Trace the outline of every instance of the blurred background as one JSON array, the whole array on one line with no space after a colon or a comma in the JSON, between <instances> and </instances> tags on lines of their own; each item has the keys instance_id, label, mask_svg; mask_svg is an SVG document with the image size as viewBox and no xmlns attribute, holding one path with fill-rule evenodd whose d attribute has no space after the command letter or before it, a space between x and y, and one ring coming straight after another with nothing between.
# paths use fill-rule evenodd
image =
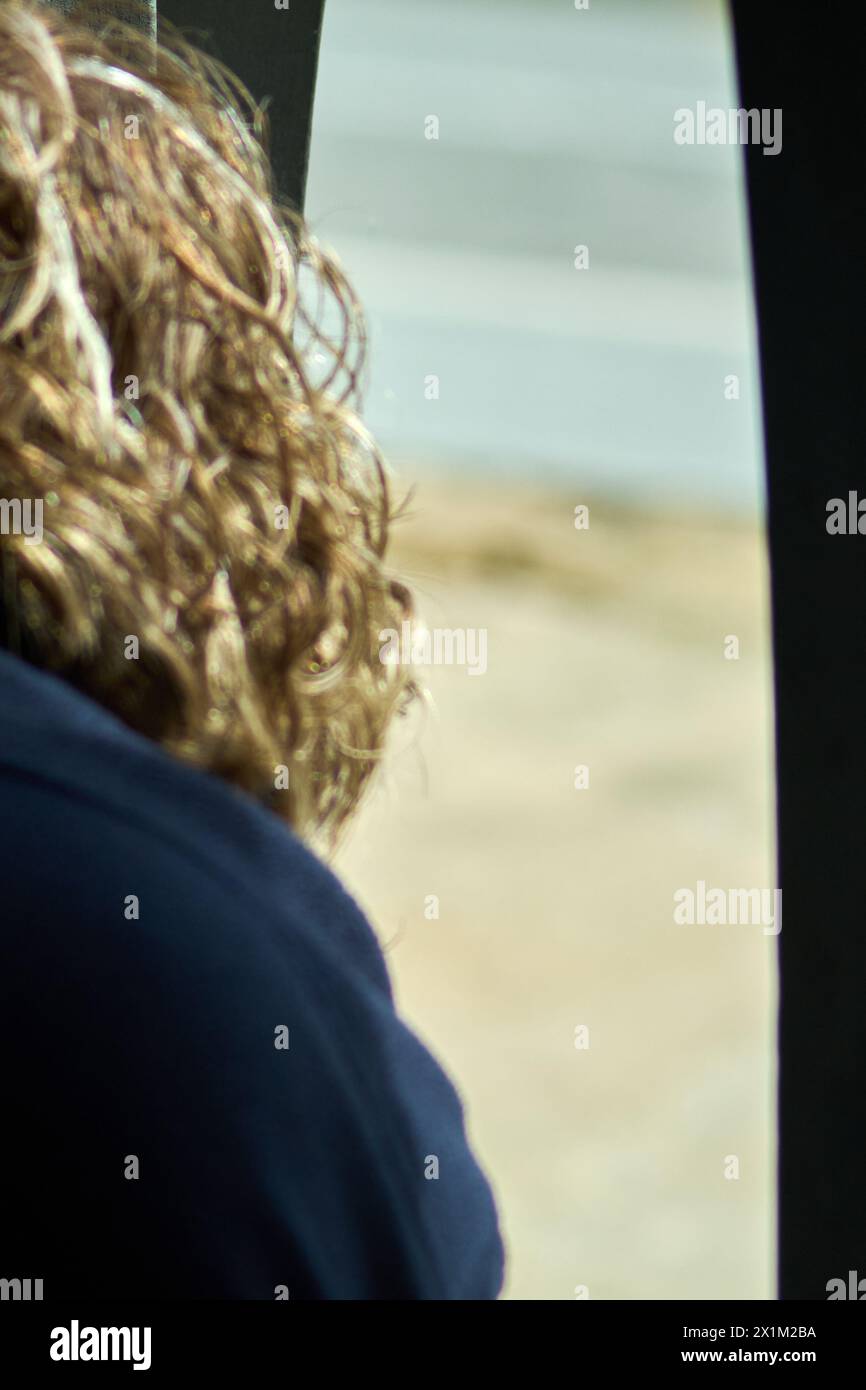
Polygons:
<instances>
[{"instance_id":1,"label":"blurred background","mask_svg":"<svg viewBox=\"0 0 866 1390\"><path fill-rule=\"evenodd\" d=\"M365 416L392 462L398 494L415 486L410 510L394 530L394 562L411 581L430 627L486 631L486 674L441 664L425 671L432 705L422 725L399 731L382 776L337 864L383 937L402 1013L452 1072L466 1103L470 1133L497 1192L510 1257L506 1297L542 1298L773 1298L775 940L755 925L676 926L672 897L677 888L774 886L770 660L759 402L740 149L673 143L675 109L738 104L727 10L715 0L595 0L579 11L571 0L446 0L412 7L393 0L327 0L306 205L314 230L341 258L368 312L372 348ZM589 527L575 529L577 506L588 507Z\"/></svg>"}]
</instances>

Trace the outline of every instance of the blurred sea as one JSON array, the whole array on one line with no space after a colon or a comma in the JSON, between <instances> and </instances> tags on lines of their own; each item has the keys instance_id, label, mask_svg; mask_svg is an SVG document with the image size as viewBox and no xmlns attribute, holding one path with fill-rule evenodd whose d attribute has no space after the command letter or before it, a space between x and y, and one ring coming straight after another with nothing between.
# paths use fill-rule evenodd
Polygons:
<instances>
[{"instance_id":1,"label":"blurred sea","mask_svg":"<svg viewBox=\"0 0 866 1390\"><path fill-rule=\"evenodd\" d=\"M338 253L369 311L372 345L366 417L395 464L566 483L579 496L601 493L664 505L668 500L755 516L763 507L760 425L741 152L737 147L675 145L673 111L700 101L727 108L739 105L726 10L717 0L592 0L588 10L576 10L570 0L450 0L410 5L394 0L327 0L306 209L316 232ZM740 399L725 399L725 378L738 376ZM577 245L589 247L589 269L573 266ZM424 138L429 116L439 119L439 139ZM435 375L439 399L427 399Z\"/></svg>"}]
</instances>

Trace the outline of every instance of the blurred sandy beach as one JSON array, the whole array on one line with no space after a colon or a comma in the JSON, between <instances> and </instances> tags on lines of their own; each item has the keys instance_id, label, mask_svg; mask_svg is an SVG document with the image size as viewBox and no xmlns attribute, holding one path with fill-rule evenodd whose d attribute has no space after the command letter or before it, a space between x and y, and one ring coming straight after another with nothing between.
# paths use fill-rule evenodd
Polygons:
<instances>
[{"instance_id":1,"label":"blurred sandy beach","mask_svg":"<svg viewBox=\"0 0 866 1390\"><path fill-rule=\"evenodd\" d=\"M435 7L398 5L397 0L328 0L314 127L307 209L315 232L339 253L369 314L372 353L366 419L392 461L426 466L411 515L396 531L395 562L413 581L430 627L487 631L487 673L437 665L426 674L435 705L421 737L405 729L338 864L383 934L402 1009L459 1080L477 1148L496 1185L511 1256L507 1296L532 1299L615 1298L769 1298L772 1294L774 939L757 926L675 926L672 894L700 883L731 889L773 888L769 653L759 401L740 151L677 146L672 137L673 112L700 99L730 107L737 88L727 8L717 0L611 0L582 12L553 0L447 0ZM590 529L574 530L574 505L590 504ZM576 767L589 768L589 787L575 789ZM588 270L576 269L577 244L589 251ZM739 659L725 659L727 638L739 639Z\"/></svg>"},{"instance_id":2,"label":"blurred sandy beach","mask_svg":"<svg viewBox=\"0 0 866 1390\"><path fill-rule=\"evenodd\" d=\"M548 487L440 476L422 478L409 515L395 528L394 563L412 582L429 626L487 629L487 673L439 665L424 672L435 706L421 733L404 729L337 864L386 941L399 1004L410 1023L451 1070L466 1101L471 1134L498 1194L510 1259L506 1297L572 1300L579 1285L593 1298L772 1298L774 938L757 925L675 926L672 894L697 883L744 888L773 885L769 657L764 543L758 523L690 512L634 510ZM577 503L590 505L588 530L573 527ZM589 787L575 789L576 766L588 767ZM725 642L739 641L739 659L725 659Z\"/></svg>"}]
</instances>

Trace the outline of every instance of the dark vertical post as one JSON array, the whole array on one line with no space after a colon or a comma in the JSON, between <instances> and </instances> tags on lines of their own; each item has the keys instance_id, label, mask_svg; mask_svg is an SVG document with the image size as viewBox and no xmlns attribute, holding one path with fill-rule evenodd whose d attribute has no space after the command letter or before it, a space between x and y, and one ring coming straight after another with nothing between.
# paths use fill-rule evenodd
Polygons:
<instances>
[{"instance_id":1,"label":"dark vertical post","mask_svg":"<svg viewBox=\"0 0 866 1390\"><path fill-rule=\"evenodd\" d=\"M271 157L279 194L299 210L303 207L324 0L290 0L289 9L278 9L273 0L178 0L159 0L159 18L170 20L176 27L197 31L192 38L207 34L207 47L241 78L257 100L266 101L270 130Z\"/></svg>"},{"instance_id":2,"label":"dark vertical post","mask_svg":"<svg viewBox=\"0 0 866 1390\"><path fill-rule=\"evenodd\" d=\"M864 327L866 320L866 185L863 175L866 123L863 50L847 6L809 12L774 3L732 0L743 108L782 108L783 148L775 157L749 145L746 157L760 341L768 480L775 662L780 882L784 907L780 945L781 999L780 1031L779 1290L781 1298L826 1300L828 1281L866 1274L866 917L863 905L866 862L866 534L857 533L857 501L864 498L863 533L866 529L866 389L864 385ZM854 521L854 534L828 533L828 502L841 498Z\"/></svg>"},{"instance_id":3,"label":"dark vertical post","mask_svg":"<svg viewBox=\"0 0 866 1390\"><path fill-rule=\"evenodd\" d=\"M157 0L109 0L101 0L98 4L89 7L89 18L98 21L100 17L113 18L138 27L155 36L157 25ZM44 2L68 14L74 13L78 0L44 0Z\"/></svg>"}]
</instances>

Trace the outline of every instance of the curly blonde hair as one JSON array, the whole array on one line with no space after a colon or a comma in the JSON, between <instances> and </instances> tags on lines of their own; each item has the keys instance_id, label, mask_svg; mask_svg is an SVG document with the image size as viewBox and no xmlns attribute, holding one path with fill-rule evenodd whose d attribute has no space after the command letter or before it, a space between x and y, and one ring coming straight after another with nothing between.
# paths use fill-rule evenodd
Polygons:
<instances>
[{"instance_id":1,"label":"curly blonde hair","mask_svg":"<svg viewBox=\"0 0 866 1390\"><path fill-rule=\"evenodd\" d=\"M359 307L338 265L317 245L298 216L276 204L259 111L232 74L175 35L155 45L137 29L109 22L98 33L30 0L1 0L0 5L0 497L44 500L42 540L1 534L3 644L60 675L179 758L220 776L265 802L301 833L330 843L354 807L379 756L390 717L414 692L405 672L379 661L379 632L408 618L412 601L384 562L392 511L383 460L356 413L366 339Z\"/></svg>"}]
</instances>

